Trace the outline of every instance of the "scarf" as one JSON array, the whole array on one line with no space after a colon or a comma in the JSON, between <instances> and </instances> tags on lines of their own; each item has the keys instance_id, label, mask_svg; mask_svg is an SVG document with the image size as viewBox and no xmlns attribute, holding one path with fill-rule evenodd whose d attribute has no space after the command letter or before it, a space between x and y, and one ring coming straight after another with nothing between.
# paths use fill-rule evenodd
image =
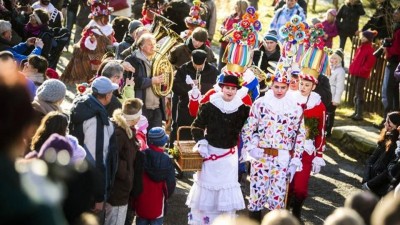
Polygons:
<instances>
[{"instance_id":1,"label":"scarf","mask_svg":"<svg viewBox=\"0 0 400 225\"><path fill-rule=\"evenodd\" d=\"M45 26L46 25L42 25L36 26L36 27L29 23L27 23L24 28L24 30L27 34L28 38L30 36L38 37L41 32Z\"/></svg>"},{"instance_id":2,"label":"scarf","mask_svg":"<svg viewBox=\"0 0 400 225\"><path fill-rule=\"evenodd\" d=\"M45 115L52 111L62 111L60 107L52 103L40 100L36 97L35 97L32 103L32 107L37 111L42 113Z\"/></svg>"}]
</instances>

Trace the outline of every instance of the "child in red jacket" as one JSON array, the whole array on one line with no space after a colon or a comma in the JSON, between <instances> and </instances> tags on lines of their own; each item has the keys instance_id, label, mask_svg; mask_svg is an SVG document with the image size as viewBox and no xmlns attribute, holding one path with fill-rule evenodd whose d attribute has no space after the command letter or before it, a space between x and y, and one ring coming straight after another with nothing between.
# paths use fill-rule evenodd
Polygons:
<instances>
[{"instance_id":1,"label":"child in red jacket","mask_svg":"<svg viewBox=\"0 0 400 225\"><path fill-rule=\"evenodd\" d=\"M162 127L154 127L148 131L148 139L147 139L149 148L143 151L138 152L136 156L134 184L134 191L136 218L136 225L163 225L163 219L166 208L166 201L172 194L175 188L176 183L175 176L175 170L172 161L166 153L164 153L164 146L168 141L168 137Z\"/></svg>"},{"instance_id":2,"label":"child in red jacket","mask_svg":"<svg viewBox=\"0 0 400 225\"><path fill-rule=\"evenodd\" d=\"M357 49L354 56L353 60L350 65L349 72L350 75L355 77L355 97L354 95L355 112L349 117L357 121L363 120L362 114L363 112L364 94L364 90L365 84L367 80L370 76L370 74L375 64L376 59L374 55L373 56L374 49L372 46L372 42L377 33L376 31L371 31L367 30L363 32L362 31L361 44Z\"/></svg>"}]
</instances>

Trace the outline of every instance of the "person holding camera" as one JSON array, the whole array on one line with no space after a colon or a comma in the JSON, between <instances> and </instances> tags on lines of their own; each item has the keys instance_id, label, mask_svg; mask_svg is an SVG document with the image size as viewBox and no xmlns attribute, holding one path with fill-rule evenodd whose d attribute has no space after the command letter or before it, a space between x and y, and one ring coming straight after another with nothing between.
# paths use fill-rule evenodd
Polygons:
<instances>
[{"instance_id":1,"label":"person holding camera","mask_svg":"<svg viewBox=\"0 0 400 225\"><path fill-rule=\"evenodd\" d=\"M42 51L43 47L43 41L39 38L32 37L27 39L26 42L22 42L16 45L12 45L12 26L10 22L5 20L0 20L0 51L2 51L6 50L11 52L18 63L28 58L29 55L40 55ZM27 49L31 47L34 46L34 49L27 54L26 55Z\"/></svg>"},{"instance_id":2,"label":"person holding camera","mask_svg":"<svg viewBox=\"0 0 400 225\"><path fill-rule=\"evenodd\" d=\"M393 12L393 36L390 40L389 38L384 39L383 47L387 61L382 88L382 101L384 108L384 118L386 118L386 115L390 112L399 109L399 90L398 92L399 84L400 79L395 79L394 73L396 68L400 61L400 6ZM383 127L385 119L383 120L379 126Z\"/></svg>"}]
</instances>

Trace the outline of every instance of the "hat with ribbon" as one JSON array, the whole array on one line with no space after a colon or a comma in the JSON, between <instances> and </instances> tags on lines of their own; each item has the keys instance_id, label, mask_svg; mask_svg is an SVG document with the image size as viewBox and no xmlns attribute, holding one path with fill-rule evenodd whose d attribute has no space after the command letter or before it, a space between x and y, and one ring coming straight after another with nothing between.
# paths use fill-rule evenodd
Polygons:
<instances>
[{"instance_id":1,"label":"hat with ribbon","mask_svg":"<svg viewBox=\"0 0 400 225\"><path fill-rule=\"evenodd\" d=\"M98 16L108 16L112 14L113 8L109 7L109 6L108 2L100 0L91 0L88 2L91 8L91 13L89 14L89 18L95 17Z\"/></svg>"},{"instance_id":2,"label":"hat with ribbon","mask_svg":"<svg viewBox=\"0 0 400 225\"><path fill-rule=\"evenodd\" d=\"M217 84L222 88L224 86L236 87L238 89L242 88L241 87L240 83L239 85L239 80L237 76L231 75L226 75L222 78L224 79Z\"/></svg>"}]
</instances>

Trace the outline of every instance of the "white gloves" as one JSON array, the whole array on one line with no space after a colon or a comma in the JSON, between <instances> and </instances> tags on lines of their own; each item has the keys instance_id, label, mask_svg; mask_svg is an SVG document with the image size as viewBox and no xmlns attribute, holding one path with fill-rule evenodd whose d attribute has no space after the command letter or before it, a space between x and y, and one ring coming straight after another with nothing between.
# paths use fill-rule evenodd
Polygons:
<instances>
[{"instance_id":1,"label":"white gloves","mask_svg":"<svg viewBox=\"0 0 400 225\"><path fill-rule=\"evenodd\" d=\"M192 100L198 100L200 98L201 94L201 93L197 86L193 86L193 87L188 93L189 99Z\"/></svg>"},{"instance_id":2,"label":"white gloves","mask_svg":"<svg viewBox=\"0 0 400 225\"><path fill-rule=\"evenodd\" d=\"M208 158L209 156L208 145L208 141L204 139L203 139L199 141L198 141L194 147L193 149L194 151L198 151L200 155L204 158Z\"/></svg>"},{"instance_id":3,"label":"white gloves","mask_svg":"<svg viewBox=\"0 0 400 225\"><path fill-rule=\"evenodd\" d=\"M321 167L326 165L326 164L322 157L318 157L318 156L314 158L312 162L312 173L316 174L320 172L321 171Z\"/></svg>"},{"instance_id":4,"label":"white gloves","mask_svg":"<svg viewBox=\"0 0 400 225\"><path fill-rule=\"evenodd\" d=\"M288 172L290 177L289 182L291 183L293 179L297 169L297 166L293 164L291 164L288 169Z\"/></svg>"},{"instance_id":5,"label":"white gloves","mask_svg":"<svg viewBox=\"0 0 400 225\"><path fill-rule=\"evenodd\" d=\"M257 160L263 157L264 153L264 150L259 148L254 148L249 151L249 155L253 158Z\"/></svg>"},{"instance_id":6,"label":"white gloves","mask_svg":"<svg viewBox=\"0 0 400 225\"><path fill-rule=\"evenodd\" d=\"M186 84L190 85L194 85L194 81L193 80L190 76L191 75L186 75L186 81L185 79L186 83Z\"/></svg>"}]
</instances>

